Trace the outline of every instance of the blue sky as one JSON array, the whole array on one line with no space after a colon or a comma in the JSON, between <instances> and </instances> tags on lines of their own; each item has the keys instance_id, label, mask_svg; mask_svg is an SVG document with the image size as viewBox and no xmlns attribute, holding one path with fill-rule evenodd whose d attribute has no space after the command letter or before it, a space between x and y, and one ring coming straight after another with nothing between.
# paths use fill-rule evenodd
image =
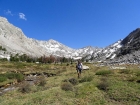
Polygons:
<instances>
[{"instance_id":1,"label":"blue sky","mask_svg":"<svg viewBox=\"0 0 140 105\"><path fill-rule=\"evenodd\" d=\"M124 38L132 31L139 27L140 27L140 0L0 0L0 16L5 17L7 18L9 22L18 27L22 29L23 32L27 37L32 38L39 40L46 40L53 39L65 45L75 49L84 47L88 46L99 47L105 47L119 40Z\"/></svg>"}]
</instances>

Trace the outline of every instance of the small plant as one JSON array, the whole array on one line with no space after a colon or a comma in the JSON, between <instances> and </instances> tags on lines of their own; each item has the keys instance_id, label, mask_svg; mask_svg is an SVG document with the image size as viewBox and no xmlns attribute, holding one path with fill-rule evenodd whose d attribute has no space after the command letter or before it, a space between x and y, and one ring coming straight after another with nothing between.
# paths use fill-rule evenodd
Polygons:
<instances>
[{"instance_id":1,"label":"small plant","mask_svg":"<svg viewBox=\"0 0 140 105\"><path fill-rule=\"evenodd\" d=\"M68 80L66 79L64 80L61 81L63 82L68 82Z\"/></svg>"},{"instance_id":2,"label":"small plant","mask_svg":"<svg viewBox=\"0 0 140 105\"><path fill-rule=\"evenodd\" d=\"M15 76L18 82L22 82L20 81L24 80L24 75L20 73L16 73Z\"/></svg>"},{"instance_id":3,"label":"small plant","mask_svg":"<svg viewBox=\"0 0 140 105\"><path fill-rule=\"evenodd\" d=\"M30 84L26 83L22 84L22 85L19 89L20 92L25 93L29 93L31 91L31 87Z\"/></svg>"},{"instance_id":4,"label":"small plant","mask_svg":"<svg viewBox=\"0 0 140 105\"><path fill-rule=\"evenodd\" d=\"M64 82L63 84L62 82L61 89L67 91L72 91L73 89L73 85L72 84L68 82Z\"/></svg>"},{"instance_id":5,"label":"small plant","mask_svg":"<svg viewBox=\"0 0 140 105\"><path fill-rule=\"evenodd\" d=\"M97 88L101 90L106 91L108 90L109 84L106 79L107 78L101 78L101 82L97 85Z\"/></svg>"},{"instance_id":6,"label":"small plant","mask_svg":"<svg viewBox=\"0 0 140 105\"><path fill-rule=\"evenodd\" d=\"M130 70L125 69L121 69L123 70L120 70L121 75L122 73L125 74L130 74L131 73Z\"/></svg>"},{"instance_id":7,"label":"small plant","mask_svg":"<svg viewBox=\"0 0 140 105\"><path fill-rule=\"evenodd\" d=\"M39 84L39 86L45 86L46 85L46 81L44 76L42 76L39 81L40 81Z\"/></svg>"},{"instance_id":8,"label":"small plant","mask_svg":"<svg viewBox=\"0 0 140 105\"><path fill-rule=\"evenodd\" d=\"M7 78L5 76L1 75L0 76L0 82L3 82L7 80Z\"/></svg>"},{"instance_id":9,"label":"small plant","mask_svg":"<svg viewBox=\"0 0 140 105\"><path fill-rule=\"evenodd\" d=\"M136 74L136 76L140 76L140 71L137 71Z\"/></svg>"},{"instance_id":10,"label":"small plant","mask_svg":"<svg viewBox=\"0 0 140 105\"><path fill-rule=\"evenodd\" d=\"M6 73L5 76L9 79L14 79L15 77L15 73Z\"/></svg>"},{"instance_id":11,"label":"small plant","mask_svg":"<svg viewBox=\"0 0 140 105\"><path fill-rule=\"evenodd\" d=\"M91 76L86 76L84 77L80 80L79 81L80 83L84 82L88 82L92 81L93 77Z\"/></svg>"},{"instance_id":12,"label":"small plant","mask_svg":"<svg viewBox=\"0 0 140 105\"><path fill-rule=\"evenodd\" d=\"M137 77L137 78L136 82L139 83L140 83L140 77Z\"/></svg>"},{"instance_id":13,"label":"small plant","mask_svg":"<svg viewBox=\"0 0 140 105\"><path fill-rule=\"evenodd\" d=\"M8 73L4 74L0 74L0 82L3 82L7 80L8 79L17 79L18 82L20 82L24 79L24 75L20 73Z\"/></svg>"},{"instance_id":14,"label":"small plant","mask_svg":"<svg viewBox=\"0 0 140 105\"><path fill-rule=\"evenodd\" d=\"M21 69L25 68L25 67L24 63L22 63L18 62L17 64L16 62L16 67L17 69ZM17 61L20 61L18 59L17 57Z\"/></svg>"},{"instance_id":15,"label":"small plant","mask_svg":"<svg viewBox=\"0 0 140 105\"><path fill-rule=\"evenodd\" d=\"M77 85L78 84L78 80L74 78L70 78L72 79L69 79L69 82L73 85Z\"/></svg>"},{"instance_id":16,"label":"small plant","mask_svg":"<svg viewBox=\"0 0 140 105\"><path fill-rule=\"evenodd\" d=\"M137 80L137 77L131 77L127 80L130 82L133 82Z\"/></svg>"},{"instance_id":17,"label":"small plant","mask_svg":"<svg viewBox=\"0 0 140 105\"><path fill-rule=\"evenodd\" d=\"M17 79L18 82L20 82L24 79L24 75L20 73L6 73L5 76L9 79Z\"/></svg>"},{"instance_id":18,"label":"small plant","mask_svg":"<svg viewBox=\"0 0 140 105\"><path fill-rule=\"evenodd\" d=\"M113 73L109 70L103 70L96 72L96 75L105 75L105 76L110 74Z\"/></svg>"}]
</instances>

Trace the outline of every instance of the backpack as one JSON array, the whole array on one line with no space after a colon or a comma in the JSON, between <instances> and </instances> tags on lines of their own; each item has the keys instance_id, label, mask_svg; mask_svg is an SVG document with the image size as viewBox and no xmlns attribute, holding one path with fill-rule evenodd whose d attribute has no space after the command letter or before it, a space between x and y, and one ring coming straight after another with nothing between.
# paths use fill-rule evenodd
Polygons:
<instances>
[{"instance_id":1,"label":"backpack","mask_svg":"<svg viewBox=\"0 0 140 105\"><path fill-rule=\"evenodd\" d=\"M82 64L80 63L78 64L77 65L77 69L82 69Z\"/></svg>"}]
</instances>

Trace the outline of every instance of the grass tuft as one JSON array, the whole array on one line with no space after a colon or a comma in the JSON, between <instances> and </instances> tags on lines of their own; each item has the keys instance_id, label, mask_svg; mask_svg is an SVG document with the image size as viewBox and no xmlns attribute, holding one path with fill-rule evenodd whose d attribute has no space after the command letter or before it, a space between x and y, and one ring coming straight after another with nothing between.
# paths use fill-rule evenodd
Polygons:
<instances>
[{"instance_id":1,"label":"grass tuft","mask_svg":"<svg viewBox=\"0 0 140 105\"><path fill-rule=\"evenodd\" d=\"M131 71L127 69L124 69L120 70L120 73L123 74L130 74L131 72Z\"/></svg>"},{"instance_id":2,"label":"grass tuft","mask_svg":"<svg viewBox=\"0 0 140 105\"><path fill-rule=\"evenodd\" d=\"M99 70L101 71L97 71L96 74L97 75L101 75L106 76L112 73L112 71L110 70Z\"/></svg>"},{"instance_id":3,"label":"grass tuft","mask_svg":"<svg viewBox=\"0 0 140 105\"><path fill-rule=\"evenodd\" d=\"M107 91L109 86L109 83L108 83L106 78L101 78L101 82L97 85L97 88L104 91Z\"/></svg>"},{"instance_id":4,"label":"grass tuft","mask_svg":"<svg viewBox=\"0 0 140 105\"><path fill-rule=\"evenodd\" d=\"M93 77L94 76L84 76L83 78L79 80L79 83L85 82L89 82L92 81Z\"/></svg>"},{"instance_id":5,"label":"grass tuft","mask_svg":"<svg viewBox=\"0 0 140 105\"><path fill-rule=\"evenodd\" d=\"M7 80L7 77L6 77L2 75L0 75L0 82L3 82Z\"/></svg>"},{"instance_id":6,"label":"grass tuft","mask_svg":"<svg viewBox=\"0 0 140 105\"><path fill-rule=\"evenodd\" d=\"M61 84L61 89L67 91L73 91L73 85L72 84L68 82L65 82Z\"/></svg>"},{"instance_id":7,"label":"grass tuft","mask_svg":"<svg viewBox=\"0 0 140 105\"><path fill-rule=\"evenodd\" d=\"M136 74L136 76L140 76L140 71L137 71Z\"/></svg>"},{"instance_id":8,"label":"grass tuft","mask_svg":"<svg viewBox=\"0 0 140 105\"><path fill-rule=\"evenodd\" d=\"M23 83L19 89L19 91L23 93L27 93L31 92L31 85L27 83L24 83L24 85Z\"/></svg>"},{"instance_id":9,"label":"grass tuft","mask_svg":"<svg viewBox=\"0 0 140 105\"><path fill-rule=\"evenodd\" d=\"M69 79L69 82L73 85L77 85L78 84L78 80L74 78L70 78L72 79Z\"/></svg>"},{"instance_id":10,"label":"grass tuft","mask_svg":"<svg viewBox=\"0 0 140 105\"><path fill-rule=\"evenodd\" d=\"M40 81L39 84L39 86L43 86L43 88L46 84L46 80L44 76L42 76L39 81Z\"/></svg>"}]
</instances>

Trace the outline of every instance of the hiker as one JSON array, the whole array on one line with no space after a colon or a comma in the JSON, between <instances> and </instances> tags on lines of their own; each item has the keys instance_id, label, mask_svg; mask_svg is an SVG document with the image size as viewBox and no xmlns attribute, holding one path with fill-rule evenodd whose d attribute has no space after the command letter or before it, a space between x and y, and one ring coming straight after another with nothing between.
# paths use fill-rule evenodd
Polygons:
<instances>
[{"instance_id":1,"label":"hiker","mask_svg":"<svg viewBox=\"0 0 140 105\"><path fill-rule=\"evenodd\" d=\"M82 69L83 69L83 66L80 60L78 60L78 62L76 66L76 69L78 74L78 78L80 78Z\"/></svg>"}]
</instances>

